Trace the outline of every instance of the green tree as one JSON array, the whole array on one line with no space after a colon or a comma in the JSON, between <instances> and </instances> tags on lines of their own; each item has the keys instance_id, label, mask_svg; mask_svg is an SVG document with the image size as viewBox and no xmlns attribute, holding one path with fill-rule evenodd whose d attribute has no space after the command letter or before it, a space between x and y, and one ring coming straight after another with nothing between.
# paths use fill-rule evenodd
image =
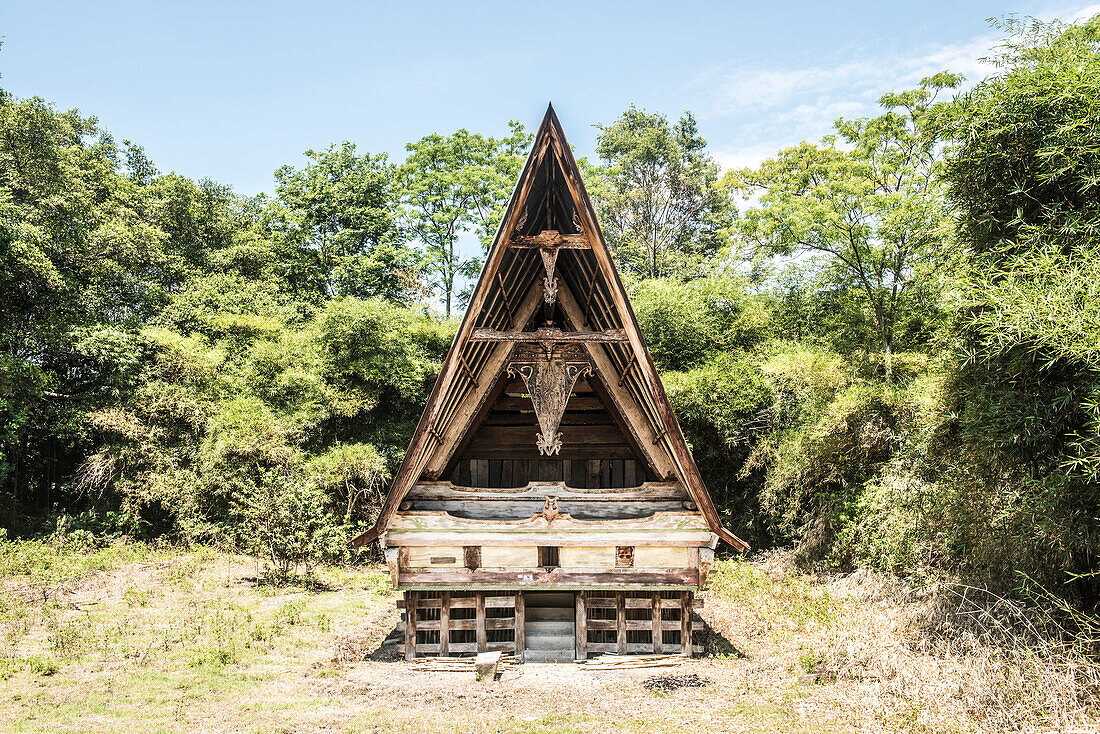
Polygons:
<instances>
[{"instance_id":1,"label":"green tree","mask_svg":"<svg viewBox=\"0 0 1100 734\"><path fill-rule=\"evenodd\" d=\"M603 165L588 168L587 177L606 237L621 268L642 277L693 276L705 271L707 262L727 241L730 211L729 196L719 181L719 166L705 151L706 142L699 134L694 116L688 111L672 126L664 115L648 113L631 105L611 126L600 126L596 150Z\"/></svg>"},{"instance_id":2,"label":"green tree","mask_svg":"<svg viewBox=\"0 0 1100 734\"><path fill-rule=\"evenodd\" d=\"M398 172L405 227L411 236L421 244L430 287L439 292L443 298L446 316L450 317L459 277L472 277L480 267L480 258L463 257L458 247L460 237L467 232L475 233L486 247L498 226L509 193L522 164L522 153L531 140L520 123L510 122L512 135L501 139L484 136L461 129L449 136L432 134L406 146L409 154Z\"/></svg>"},{"instance_id":3,"label":"green tree","mask_svg":"<svg viewBox=\"0 0 1100 734\"><path fill-rule=\"evenodd\" d=\"M895 346L898 324L911 292L931 283L934 266L951 235L942 179L938 132L945 103L936 103L938 92L958 86L962 78L945 73L923 80L918 89L885 95L879 100L887 113L872 119L836 121L837 136L827 137L821 145L806 143L783 151L754 170L731 172L728 182L746 195L759 195L759 205L746 211L739 221L739 233L758 254L791 256L807 254L819 256L830 279L859 291L869 311L879 349L889 358Z\"/></svg>"},{"instance_id":4,"label":"green tree","mask_svg":"<svg viewBox=\"0 0 1100 734\"><path fill-rule=\"evenodd\" d=\"M392 187L394 168L384 155L357 154L355 145L346 141L322 151L307 151L308 164L300 170L284 165L275 174L277 196L286 208L293 227L306 246L315 251L324 274L327 295L341 294L362 297L379 296L406 303L416 290L416 275L413 255L400 239L395 219L396 209Z\"/></svg>"},{"instance_id":5,"label":"green tree","mask_svg":"<svg viewBox=\"0 0 1100 734\"><path fill-rule=\"evenodd\" d=\"M92 120L75 111L57 112L39 98L19 100L0 90L0 485L4 489L0 509L11 519L17 505L42 506L60 498L58 489L82 453L82 411L105 402L133 384L133 363L117 347L125 342L125 332L152 316L166 301L165 282L157 276L165 269L164 233L150 222L147 184L124 175L123 152Z\"/></svg>"}]
</instances>

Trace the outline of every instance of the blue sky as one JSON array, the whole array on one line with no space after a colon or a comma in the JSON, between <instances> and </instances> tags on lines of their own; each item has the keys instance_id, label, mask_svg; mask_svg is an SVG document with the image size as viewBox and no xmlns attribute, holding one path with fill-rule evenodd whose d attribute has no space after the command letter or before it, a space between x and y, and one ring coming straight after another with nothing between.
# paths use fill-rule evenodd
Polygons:
<instances>
[{"instance_id":1,"label":"blue sky","mask_svg":"<svg viewBox=\"0 0 1100 734\"><path fill-rule=\"evenodd\" d=\"M977 79L986 71L977 60L999 37L985 19L1010 13L1070 19L1100 12L1100 5L1049 0L950 2L561 2L556 3L312 2L63 2L6 0L0 7L0 85L19 96L36 96L95 115L118 137L141 142L161 170L214 178L248 194L272 189L272 172L283 163L302 164L301 152L348 138L365 150L403 157L405 143L428 133L466 128L490 134L504 133L509 118L536 127L548 100L553 101L572 144L581 155L591 155L597 123L609 123L631 103L675 117L684 109L693 109L713 152L726 167L755 163L780 147L823 135L835 117L873 114L875 98L885 90L909 87L924 75L949 68Z\"/></svg>"}]
</instances>

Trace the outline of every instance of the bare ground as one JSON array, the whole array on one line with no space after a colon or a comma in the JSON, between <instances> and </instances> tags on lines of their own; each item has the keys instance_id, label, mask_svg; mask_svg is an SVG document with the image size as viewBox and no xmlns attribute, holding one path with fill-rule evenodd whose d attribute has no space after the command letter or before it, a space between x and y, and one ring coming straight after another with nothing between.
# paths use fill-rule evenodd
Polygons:
<instances>
[{"instance_id":1,"label":"bare ground","mask_svg":"<svg viewBox=\"0 0 1100 734\"><path fill-rule=\"evenodd\" d=\"M214 553L168 554L85 575L42 600L43 581L16 575L3 581L0 687L0 731L31 732L656 732L691 730L709 732L980 732L994 730L984 701L972 690L966 661L920 651L906 631L913 601L888 580L870 576L825 579L802 576L772 562L727 561L717 566L701 617L709 629L709 656L672 668L594 671L571 665L526 665L488 686L470 673L418 672L392 658L392 648L383 644L398 618L382 569L326 569L327 591L272 587L257 581L259 569L247 559ZM709 685L664 693L648 691L642 684L650 676L695 673ZM1085 714L1063 724L1061 731L1098 731ZM1042 730L1042 722L1020 722L995 727ZM820 672L816 683L799 682L810 672Z\"/></svg>"}]
</instances>

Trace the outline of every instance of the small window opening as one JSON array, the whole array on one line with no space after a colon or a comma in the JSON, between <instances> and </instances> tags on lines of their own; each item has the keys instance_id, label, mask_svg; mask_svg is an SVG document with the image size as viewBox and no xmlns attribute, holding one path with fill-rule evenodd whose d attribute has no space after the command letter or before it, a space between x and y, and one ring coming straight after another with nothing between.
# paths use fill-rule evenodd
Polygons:
<instances>
[{"instance_id":1,"label":"small window opening","mask_svg":"<svg viewBox=\"0 0 1100 734\"><path fill-rule=\"evenodd\" d=\"M616 568L633 568L634 564L634 546L616 546Z\"/></svg>"},{"instance_id":2,"label":"small window opening","mask_svg":"<svg viewBox=\"0 0 1100 734\"><path fill-rule=\"evenodd\" d=\"M555 546L541 546L538 548L539 566L545 568L555 568L559 567L559 548Z\"/></svg>"}]
</instances>

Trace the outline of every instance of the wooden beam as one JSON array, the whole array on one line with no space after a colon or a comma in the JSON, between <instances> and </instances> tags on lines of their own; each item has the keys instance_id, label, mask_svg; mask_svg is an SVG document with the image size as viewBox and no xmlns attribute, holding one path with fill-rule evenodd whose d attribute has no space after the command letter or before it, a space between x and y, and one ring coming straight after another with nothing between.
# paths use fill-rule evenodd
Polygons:
<instances>
[{"instance_id":1,"label":"wooden beam","mask_svg":"<svg viewBox=\"0 0 1100 734\"><path fill-rule=\"evenodd\" d=\"M405 591L405 656L407 661L411 661L415 659L416 655L416 620L418 593L414 591Z\"/></svg>"},{"instance_id":2,"label":"wooden beam","mask_svg":"<svg viewBox=\"0 0 1100 734\"><path fill-rule=\"evenodd\" d=\"M439 624L439 655L444 657L449 656L450 607L451 592L445 590L441 595L440 617Z\"/></svg>"},{"instance_id":3,"label":"wooden beam","mask_svg":"<svg viewBox=\"0 0 1100 734\"><path fill-rule=\"evenodd\" d=\"M476 615L476 636L477 652L486 652L487 642L485 604L485 597L484 593L477 593Z\"/></svg>"},{"instance_id":4,"label":"wooden beam","mask_svg":"<svg viewBox=\"0 0 1100 734\"><path fill-rule=\"evenodd\" d=\"M693 569L661 571L634 571L630 569L595 571L573 571L566 569L556 568L551 570L537 569L513 570L486 570L470 571L465 569L432 571L410 571L401 573L400 582L402 587L417 587L456 588L469 585L486 587L559 588L613 588L639 586L666 587L698 587L698 573Z\"/></svg>"},{"instance_id":5,"label":"wooden beam","mask_svg":"<svg viewBox=\"0 0 1100 734\"><path fill-rule=\"evenodd\" d=\"M586 595L586 591L580 591L575 594L576 613L575 632L576 658L580 660L587 659L587 638Z\"/></svg>"},{"instance_id":6,"label":"wooden beam","mask_svg":"<svg viewBox=\"0 0 1100 734\"><path fill-rule=\"evenodd\" d=\"M481 535L486 533L529 534L541 535L559 533L566 535L581 533L646 534L654 531L668 534L670 539L679 534L687 534L692 537L709 537L711 533L703 517L696 511L662 511L643 518L612 520L590 520L574 518L564 512L550 518L540 514L528 518L511 520L482 519L458 516L437 510L409 510L396 515L388 534L395 537L413 533L460 533ZM416 543L391 542L390 545L420 545ZM458 543L445 545L475 545L479 543Z\"/></svg>"},{"instance_id":7,"label":"wooden beam","mask_svg":"<svg viewBox=\"0 0 1100 734\"><path fill-rule=\"evenodd\" d=\"M681 654L689 657L693 654L692 641L692 592L684 591L681 596Z\"/></svg>"},{"instance_id":8,"label":"wooden beam","mask_svg":"<svg viewBox=\"0 0 1100 734\"><path fill-rule=\"evenodd\" d=\"M478 342L506 342L545 343L603 343L626 342L630 339L622 329L609 329L604 331L592 332L585 331L577 332L567 332L552 328L541 328L533 332L511 331L501 331L485 328L476 328L469 341Z\"/></svg>"},{"instance_id":9,"label":"wooden beam","mask_svg":"<svg viewBox=\"0 0 1100 734\"><path fill-rule=\"evenodd\" d=\"M616 640L619 654L626 654L627 650L627 622L626 617L625 594L622 592L616 592Z\"/></svg>"},{"instance_id":10,"label":"wooden beam","mask_svg":"<svg viewBox=\"0 0 1100 734\"><path fill-rule=\"evenodd\" d=\"M460 487L446 481L417 483L411 489L406 499L441 501L451 500L510 501L527 499L540 501L548 495L579 502L672 501L682 501L689 498L679 482L646 482L636 488L587 489L568 486L565 482L532 481L523 487L512 489L489 489Z\"/></svg>"},{"instance_id":11,"label":"wooden beam","mask_svg":"<svg viewBox=\"0 0 1100 734\"><path fill-rule=\"evenodd\" d=\"M525 596L523 591L518 591L515 593L514 612L514 630L515 652L516 658L522 661L525 648Z\"/></svg>"},{"instance_id":12,"label":"wooden beam","mask_svg":"<svg viewBox=\"0 0 1100 734\"><path fill-rule=\"evenodd\" d=\"M653 652L656 654L662 654L663 650L663 634L661 622L662 618L661 603L660 592L653 592L651 598L651 629Z\"/></svg>"},{"instance_id":13,"label":"wooden beam","mask_svg":"<svg viewBox=\"0 0 1100 734\"><path fill-rule=\"evenodd\" d=\"M509 318L509 322L515 323L514 311L500 271L497 270L496 274L500 289L499 291L501 299L505 306Z\"/></svg>"},{"instance_id":14,"label":"wooden beam","mask_svg":"<svg viewBox=\"0 0 1100 734\"><path fill-rule=\"evenodd\" d=\"M517 235L512 237L509 246L515 248L546 248L569 249L592 249L587 237L578 234L570 235L564 235L555 230L545 230L538 235L530 236Z\"/></svg>"}]
</instances>

